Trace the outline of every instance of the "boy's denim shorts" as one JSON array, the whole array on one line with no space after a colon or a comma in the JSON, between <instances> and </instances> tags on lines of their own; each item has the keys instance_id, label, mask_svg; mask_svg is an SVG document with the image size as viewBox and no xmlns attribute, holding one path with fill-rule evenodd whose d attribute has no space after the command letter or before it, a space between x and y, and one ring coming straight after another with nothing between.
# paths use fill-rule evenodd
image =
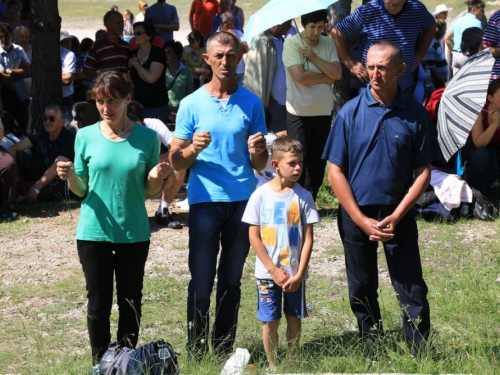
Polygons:
<instances>
[{"instance_id":1,"label":"boy's denim shorts","mask_svg":"<svg viewBox=\"0 0 500 375\"><path fill-rule=\"evenodd\" d=\"M284 299L284 305L283 309L286 314L298 318L303 318L307 317L307 313L305 295L305 279L296 291L292 293L291 292L283 293L282 288L276 285L273 280L265 279L257 279L258 304L257 319L263 322L273 322L281 319L282 315L282 302Z\"/></svg>"}]
</instances>

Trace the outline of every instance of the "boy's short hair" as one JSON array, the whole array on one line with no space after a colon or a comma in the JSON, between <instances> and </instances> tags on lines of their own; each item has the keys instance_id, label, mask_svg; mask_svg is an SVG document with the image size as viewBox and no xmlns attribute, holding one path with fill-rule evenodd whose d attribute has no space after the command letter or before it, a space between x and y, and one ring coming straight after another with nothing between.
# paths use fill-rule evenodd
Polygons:
<instances>
[{"instance_id":1,"label":"boy's short hair","mask_svg":"<svg viewBox=\"0 0 500 375\"><path fill-rule=\"evenodd\" d=\"M288 136L282 136L284 137L279 137L273 141L271 148L271 156L272 160L276 160L278 161L282 159L284 153L289 152L296 154L303 154L303 148L300 142L297 140Z\"/></svg>"}]
</instances>

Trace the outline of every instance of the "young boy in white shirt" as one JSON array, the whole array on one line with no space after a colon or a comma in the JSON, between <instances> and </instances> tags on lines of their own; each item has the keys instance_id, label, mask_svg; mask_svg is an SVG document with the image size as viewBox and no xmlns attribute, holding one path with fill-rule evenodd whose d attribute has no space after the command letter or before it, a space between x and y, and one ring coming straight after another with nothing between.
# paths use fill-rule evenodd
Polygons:
<instances>
[{"instance_id":1,"label":"young boy in white shirt","mask_svg":"<svg viewBox=\"0 0 500 375\"><path fill-rule=\"evenodd\" d=\"M278 329L281 317L282 301L284 300L283 308L287 322L287 339L291 354L294 355L299 342L301 327L301 319L307 316L305 304L305 280L307 276L307 269L313 246L313 224L320 221L311 193L300 186L297 182L303 170L303 150L301 144L296 140L286 136L275 139L272 144L271 163L276 172L275 178L257 189L249 199L242 221L250 224L249 232L250 242L257 255L255 275L257 279L258 299L258 307L257 318L263 322L263 342L270 368L276 370L276 350L278 343Z\"/></svg>"}]
</instances>

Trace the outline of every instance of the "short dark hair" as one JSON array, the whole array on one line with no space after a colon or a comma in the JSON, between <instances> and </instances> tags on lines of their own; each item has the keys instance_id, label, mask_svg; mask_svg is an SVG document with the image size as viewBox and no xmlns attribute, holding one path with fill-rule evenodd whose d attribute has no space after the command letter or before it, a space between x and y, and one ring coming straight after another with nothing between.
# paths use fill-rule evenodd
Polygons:
<instances>
[{"instance_id":1,"label":"short dark hair","mask_svg":"<svg viewBox=\"0 0 500 375\"><path fill-rule=\"evenodd\" d=\"M301 143L297 140L291 137L287 136L282 136L284 137L279 137L272 142L271 149L271 156L272 160L280 161L284 153L289 152L296 154L303 154L303 147Z\"/></svg>"},{"instance_id":2,"label":"short dark hair","mask_svg":"<svg viewBox=\"0 0 500 375\"><path fill-rule=\"evenodd\" d=\"M143 123L145 118L145 116L143 108L141 104L137 102L132 101L128 104L127 109L127 115L129 119L135 122L138 122Z\"/></svg>"},{"instance_id":3,"label":"short dark hair","mask_svg":"<svg viewBox=\"0 0 500 375\"><path fill-rule=\"evenodd\" d=\"M21 2L22 1L16 0L8 0L6 4L6 8L8 9L13 6L18 6L20 10L23 10L23 6Z\"/></svg>"},{"instance_id":4,"label":"short dark hair","mask_svg":"<svg viewBox=\"0 0 500 375\"><path fill-rule=\"evenodd\" d=\"M101 120L100 114L95 104L91 104L87 102L78 102L73 104L72 108L75 114L74 119L77 123L78 128L80 129L89 125L94 124Z\"/></svg>"},{"instance_id":5,"label":"short dark hair","mask_svg":"<svg viewBox=\"0 0 500 375\"><path fill-rule=\"evenodd\" d=\"M182 44L179 41L171 40L164 43L164 49L169 48L171 48L179 59L180 59L183 53L183 48Z\"/></svg>"},{"instance_id":6,"label":"short dark hair","mask_svg":"<svg viewBox=\"0 0 500 375\"><path fill-rule=\"evenodd\" d=\"M489 102L488 97L489 96L491 95L492 97L500 88L500 78L497 78L490 83L487 90L487 96L486 101Z\"/></svg>"},{"instance_id":7,"label":"short dark hair","mask_svg":"<svg viewBox=\"0 0 500 375\"><path fill-rule=\"evenodd\" d=\"M187 39L190 43L195 41L199 41L201 47L205 46L204 39L204 38L200 31L196 30L192 30L187 36Z\"/></svg>"},{"instance_id":8,"label":"short dark hair","mask_svg":"<svg viewBox=\"0 0 500 375\"><path fill-rule=\"evenodd\" d=\"M1 111L0 113L0 117L2 122L4 126L4 132L6 135L12 133L18 126L18 125L13 115L8 111Z\"/></svg>"},{"instance_id":9,"label":"short dark hair","mask_svg":"<svg viewBox=\"0 0 500 375\"><path fill-rule=\"evenodd\" d=\"M107 33L107 31L103 29L100 29L95 32L95 39L96 41L103 38Z\"/></svg>"},{"instance_id":10,"label":"short dark hair","mask_svg":"<svg viewBox=\"0 0 500 375\"><path fill-rule=\"evenodd\" d=\"M117 11L111 10L105 14L103 18L103 22L104 24L110 21L113 17L118 16L123 19L123 17L121 13Z\"/></svg>"},{"instance_id":11,"label":"short dark hair","mask_svg":"<svg viewBox=\"0 0 500 375\"><path fill-rule=\"evenodd\" d=\"M391 59L395 64L399 66L404 62L401 48L393 42L384 40L385 41L381 41L374 43L370 49L373 48L380 50L382 50L386 48L391 48L392 50Z\"/></svg>"},{"instance_id":12,"label":"short dark hair","mask_svg":"<svg viewBox=\"0 0 500 375\"><path fill-rule=\"evenodd\" d=\"M143 21L145 22L137 22L133 24L134 31L135 31L137 27L142 27L147 35L149 36L149 39L151 43L154 41L156 35L155 28L154 24L148 21Z\"/></svg>"},{"instance_id":13,"label":"short dark hair","mask_svg":"<svg viewBox=\"0 0 500 375\"><path fill-rule=\"evenodd\" d=\"M114 70L109 71L105 71L97 77L91 88L91 94L93 99L97 99L99 97L109 97L115 99L123 99L127 97L128 94L133 95L134 87L132 82L128 75Z\"/></svg>"},{"instance_id":14,"label":"short dark hair","mask_svg":"<svg viewBox=\"0 0 500 375\"><path fill-rule=\"evenodd\" d=\"M477 27L472 27L464 30L462 34L461 50L463 54L467 56L471 56L478 52L482 41L483 35L483 30Z\"/></svg>"},{"instance_id":15,"label":"short dark hair","mask_svg":"<svg viewBox=\"0 0 500 375\"><path fill-rule=\"evenodd\" d=\"M82 52L86 52L89 50L93 43L93 40L89 38L83 38L80 44L80 51Z\"/></svg>"},{"instance_id":16,"label":"short dark hair","mask_svg":"<svg viewBox=\"0 0 500 375\"><path fill-rule=\"evenodd\" d=\"M327 12L325 9L321 9L310 13L305 14L301 16L301 23L304 28L305 28L307 24L312 23L316 23L321 21L326 22L327 18Z\"/></svg>"},{"instance_id":17,"label":"short dark hair","mask_svg":"<svg viewBox=\"0 0 500 375\"><path fill-rule=\"evenodd\" d=\"M65 110L62 106L55 104L50 104L45 107L44 111L51 110L55 110L59 112L61 118L67 118Z\"/></svg>"},{"instance_id":18,"label":"short dark hair","mask_svg":"<svg viewBox=\"0 0 500 375\"><path fill-rule=\"evenodd\" d=\"M468 5L468 10L469 14L472 10L474 10L479 7L485 8L485 4L483 1L479 0L472 0Z\"/></svg>"},{"instance_id":19,"label":"short dark hair","mask_svg":"<svg viewBox=\"0 0 500 375\"><path fill-rule=\"evenodd\" d=\"M4 22L0 22L0 33L7 33L12 34L12 30L9 24Z\"/></svg>"},{"instance_id":20,"label":"short dark hair","mask_svg":"<svg viewBox=\"0 0 500 375\"><path fill-rule=\"evenodd\" d=\"M231 33L224 31L220 31L213 34L208 38L207 43L207 50L211 48L212 43L217 43L222 45L233 44L233 45L237 51L240 51L240 43L237 37Z\"/></svg>"}]
</instances>

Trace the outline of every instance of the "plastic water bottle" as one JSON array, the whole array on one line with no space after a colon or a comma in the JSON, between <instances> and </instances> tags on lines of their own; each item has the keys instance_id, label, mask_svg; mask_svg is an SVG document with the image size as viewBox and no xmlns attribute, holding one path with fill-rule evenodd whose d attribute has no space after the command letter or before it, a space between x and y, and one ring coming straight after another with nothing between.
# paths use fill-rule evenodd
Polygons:
<instances>
[{"instance_id":1,"label":"plastic water bottle","mask_svg":"<svg viewBox=\"0 0 500 375\"><path fill-rule=\"evenodd\" d=\"M463 202L462 205L461 216L465 218L469 216L469 203L467 202Z\"/></svg>"},{"instance_id":2,"label":"plastic water bottle","mask_svg":"<svg viewBox=\"0 0 500 375\"><path fill-rule=\"evenodd\" d=\"M108 368L118 353L118 349L120 348L117 342L113 342L109 344L108 349L105 353L101 359L100 364L100 375L105 375Z\"/></svg>"},{"instance_id":3,"label":"plastic water bottle","mask_svg":"<svg viewBox=\"0 0 500 375\"><path fill-rule=\"evenodd\" d=\"M249 351L245 348L237 348L235 352L227 361L224 366L222 370L221 375L242 375L245 367L248 364L250 357Z\"/></svg>"},{"instance_id":4,"label":"plastic water bottle","mask_svg":"<svg viewBox=\"0 0 500 375\"><path fill-rule=\"evenodd\" d=\"M167 347L167 343L163 340L159 340L161 341L158 341L158 356L160 360L165 360L170 358L171 356L169 351Z\"/></svg>"}]
</instances>

